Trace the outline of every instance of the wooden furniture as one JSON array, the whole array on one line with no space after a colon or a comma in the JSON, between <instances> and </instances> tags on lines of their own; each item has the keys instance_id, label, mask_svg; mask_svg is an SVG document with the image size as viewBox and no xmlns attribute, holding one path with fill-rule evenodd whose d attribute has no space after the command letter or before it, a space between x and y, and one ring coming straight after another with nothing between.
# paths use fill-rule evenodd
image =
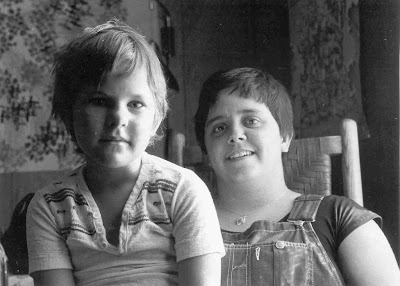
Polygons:
<instances>
[{"instance_id":1,"label":"wooden furniture","mask_svg":"<svg viewBox=\"0 0 400 286\"><path fill-rule=\"evenodd\" d=\"M353 200L359 204L363 205L362 187L358 140L357 125L355 121L350 119L346 119L342 120L341 134L337 136L330 136L300 139L292 140L289 152L283 154L282 158L286 183L289 188L300 193L315 193L325 195L332 194L332 165L331 160L333 156L340 156L342 173L343 187L343 195ZM211 168L203 163L187 164L184 159L186 153L193 157L201 158L203 156L194 153L201 152L199 148L190 148L185 145L185 139L183 134L176 132L170 132L168 140L168 159L180 165L193 169L206 183L211 190L215 183L215 176Z\"/></svg>"},{"instance_id":2,"label":"wooden furniture","mask_svg":"<svg viewBox=\"0 0 400 286\"><path fill-rule=\"evenodd\" d=\"M286 183L290 189L302 193L315 193L325 195L332 194L332 166L331 162L332 156L341 156L341 163L343 186L343 194L363 206L362 185L358 141L357 126L356 121L349 119L342 120L341 136L330 136L299 139L293 140L290 147L289 152L283 154L283 163Z\"/></svg>"}]
</instances>

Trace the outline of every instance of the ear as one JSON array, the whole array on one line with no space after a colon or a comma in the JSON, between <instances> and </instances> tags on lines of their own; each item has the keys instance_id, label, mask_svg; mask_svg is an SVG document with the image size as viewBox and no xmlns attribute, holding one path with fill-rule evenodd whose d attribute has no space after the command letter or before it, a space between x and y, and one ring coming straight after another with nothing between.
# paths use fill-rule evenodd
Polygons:
<instances>
[{"instance_id":1,"label":"ear","mask_svg":"<svg viewBox=\"0 0 400 286\"><path fill-rule=\"evenodd\" d=\"M281 152L288 152L290 145L290 144L292 140L292 135L285 135L287 136L281 137Z\"/></svg>"}]
</instances>

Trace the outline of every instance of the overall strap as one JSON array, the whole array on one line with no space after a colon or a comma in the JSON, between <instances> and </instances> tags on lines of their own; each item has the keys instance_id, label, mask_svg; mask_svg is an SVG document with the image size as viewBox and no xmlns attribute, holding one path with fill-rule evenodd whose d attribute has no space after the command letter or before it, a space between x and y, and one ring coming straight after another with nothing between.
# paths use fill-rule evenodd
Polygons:
<instances>
[{"instance_id":1,"label":"overall strap","mask_svg":"<svg viewBox=\"0 0 400 286\"><path fill-rule=\"evenodd\" d=\"M303 221L314 222L315 220L316 214L321 201L322 201L323 197L322 195L310 194L305 194L296 198L292 209L288 217L288 221Z\"/></svg>"}]
</instances>

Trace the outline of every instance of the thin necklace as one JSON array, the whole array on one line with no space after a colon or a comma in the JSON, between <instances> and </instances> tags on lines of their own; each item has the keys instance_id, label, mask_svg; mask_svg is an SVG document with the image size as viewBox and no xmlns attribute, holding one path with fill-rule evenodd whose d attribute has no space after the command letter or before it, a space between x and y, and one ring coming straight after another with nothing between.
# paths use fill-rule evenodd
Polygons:
<instances>
[{"instance_id":1,"label":"thin necklace","mask_svg":"<svg viewBox=\"0 0 400 286\"><path fill-rule=\"evenodd\" d=\"M219 208L220 208L227 211L237 215L239 215L239 216L235 221L236 225L240 226L246 223L246 217L259 210L260 209L252 210L254 211L243 213L245 214L239 213L237 212L227 208L220 205L219 204ZM280 199L284 196L285 192L283 192L279 197L269 202L263 206L263 208L271 204Z\"/></svg>"}]
</instances>

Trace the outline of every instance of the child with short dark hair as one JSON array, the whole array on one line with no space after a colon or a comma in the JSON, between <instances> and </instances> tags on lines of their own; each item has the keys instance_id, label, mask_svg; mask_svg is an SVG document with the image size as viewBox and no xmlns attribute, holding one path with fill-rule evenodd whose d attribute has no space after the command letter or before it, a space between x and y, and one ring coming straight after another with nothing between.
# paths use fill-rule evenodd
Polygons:
<instances>
[{"instance_id":1,"label":"child with short dark hair","mask_svg":"<svg viewBox=\"0 0 400 286\"><path fill-rule=\"evenodd\" d=\"M85 164L59 180L37 192L29 205L27 220L27 234L30 274L38 285L219 285L221 256L224 252L217 216L209 191L203 182L191 171L146 153L145 149L157 138L156 131L167 113L166 85L160 63L144 37L116 19L96 27L86 29L57 54L54 66L54 86L53 113L55 117L61 119L85 158Z\"/></svg>"},{"instance_id":2,"label":"child with short dark hair","mask_svg":"<svg viewBox=\"0 0 400 286\"><path fill-rule=\"evenodd\" d=\"M222 259L222 285L400 285L399 270L394 255L386 238L374 219L381 219L378 215L358 205L348 198L337 196L302 195L289 189L285 184L282 162L282 152L288 151L293 134L293 117L290 99L284 87L268 73L254 68L239 68L213 74L204 84L200 96L198 110L195 117L195 130L200 146L207 155L216 178L215 201L227 255Z\"/></svg>"}]
</instances>

